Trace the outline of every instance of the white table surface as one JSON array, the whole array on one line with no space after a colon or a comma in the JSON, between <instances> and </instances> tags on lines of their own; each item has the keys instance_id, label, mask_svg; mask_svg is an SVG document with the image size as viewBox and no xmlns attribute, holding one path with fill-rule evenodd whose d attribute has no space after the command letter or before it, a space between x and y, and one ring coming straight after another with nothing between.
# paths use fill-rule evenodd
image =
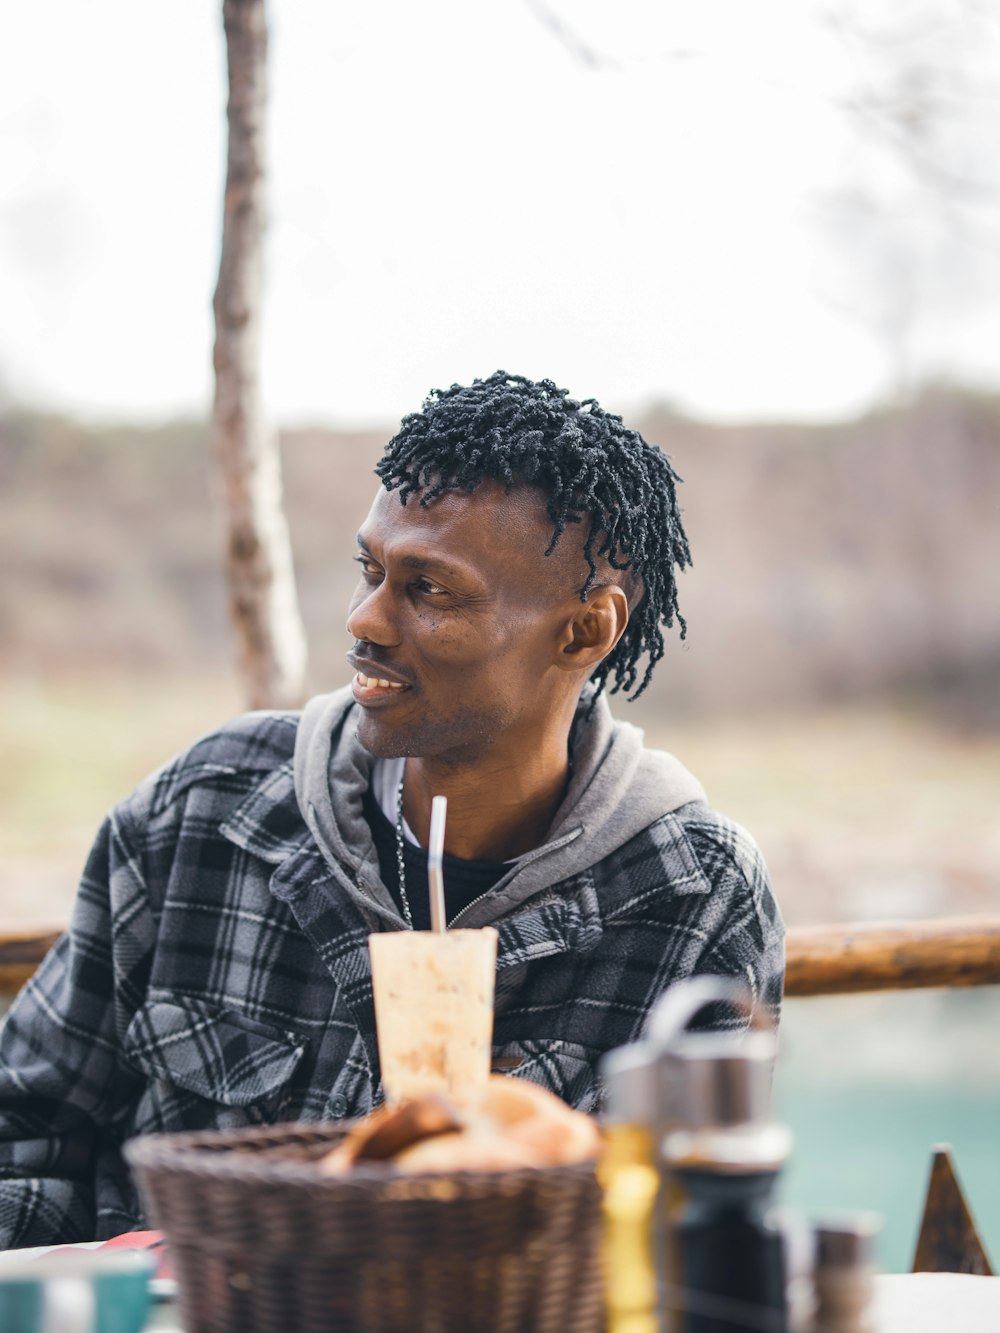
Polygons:
<instances>
[{"instance_id":1,"label":"white table surface","mask_svg":"<svg viewBox=\"0 0 1000 1333\"><path fill-rule=\"evenodd\" d=\"M1000 1277L980 1277L951 1274L899 1274L876 1277L876 1333L1000 1333ZM162 1305L155 1310L153 1321L147 1326L150 1333L183 1333L174 1307Z\"/></svg>"},{"instance_id":2,"label":"white table surface","mask_svg":"<svg viewBox=\"0 0 1000 1333\"><path fill-rule=\"evenodd\" d=\"M876 1333L1000 1333L1000 1277L982 1277L956 1274L921 1273L879 1275L876 1279ZM171 1301L157 1301L153 1307L146 1333L183 1333L175 1303ZM53 1246L0 1252L0 1264L42 1254ZM95 1248L98 1243L75 1248Z\"/></svg>"},{"instance_id":3,"label":"white table surface","mask_svg":"<svg viewBox=\"0 0 1000 1333\"><path fill-rule=\"evenodd\" d=\"M1000 1277L979 1277L951 1274L899 1274L876 1277L876 1333L1000 1333ZM147 1326L150 1333L183 1333L175 1308L166 1304L155 1307L152 1321Z\"/></svg>"},{"instance_id":4,"label":"white table surface","mask_svg":"<svg viewBox=\"0 0 1000 1333\"><path fill-rule=\"evenodd\" d=\"M876 1309L878 1333L1000 1333L1000 1277L985 1277L947 1273L883 1274L876 1279Z\"/></svg>"}]
</instances>

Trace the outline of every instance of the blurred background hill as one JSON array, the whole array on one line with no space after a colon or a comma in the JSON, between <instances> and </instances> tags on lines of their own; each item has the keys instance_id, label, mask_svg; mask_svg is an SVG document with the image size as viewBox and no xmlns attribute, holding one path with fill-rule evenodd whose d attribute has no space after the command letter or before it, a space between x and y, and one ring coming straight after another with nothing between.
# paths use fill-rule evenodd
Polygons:
<instances>
[{"instance_id":1,"label":"blurred background hill","mask_svg":"<svg viewBox=\"0 0 1000 1333\"><path fill-rule=\"evenodd\" d=\"M687 642L670 639L667 660L638 709L646 718L806 706L906 692L969 726L1000 726L1000 591L1000 398L953 390L926 391L914 404L842 424L718 426L683 418L662 407L640 416L635 425L670 454L685 481L681 496L695 560L682 585L682 608L690 626ZM0 415L0 668L6 675L139 670L223 673L229 668L231 648L220 557L222 528L214 493L216 481L207 428L199 423L100 430L41 414ZM371 471L390 432L347 433L315 428L283 434L286 505L293 536L297 576L311 647L313 688L325 688L344 681L345 609L354 581L354 535L376 485Z\"/></svg>"}]
</instances>

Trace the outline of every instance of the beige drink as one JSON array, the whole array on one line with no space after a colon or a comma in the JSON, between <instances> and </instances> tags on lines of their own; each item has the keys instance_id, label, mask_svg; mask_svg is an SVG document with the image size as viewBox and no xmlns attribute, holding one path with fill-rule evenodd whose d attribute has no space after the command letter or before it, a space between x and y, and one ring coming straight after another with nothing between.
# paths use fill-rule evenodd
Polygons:
<instances>
[{"instance_id":1,"label":"beige drink","mask_svg":"<svg viewBox=\"0 0 1000 1333\"><path fill-rule=\"evenodd\" d=\"M401 931L369 935L379 1054L386 1100L391 1103L428 1093L443 1093L460 1106L474 1104L485 1090L490 1070L497 932L491 927L443 932Z\"/></svg>"}]
</instances>

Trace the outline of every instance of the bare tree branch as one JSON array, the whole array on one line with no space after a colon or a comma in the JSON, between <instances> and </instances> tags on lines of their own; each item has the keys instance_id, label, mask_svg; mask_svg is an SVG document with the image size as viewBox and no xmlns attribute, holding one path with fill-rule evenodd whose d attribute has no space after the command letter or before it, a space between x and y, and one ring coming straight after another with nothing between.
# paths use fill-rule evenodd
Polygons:
<instances>
[{"instance_id":1,"label":"bare tree branch","mask_svg":"<svg viewBox=\"0 0 1000 1333\"><path fill-rule=\"evenodd\" d=\"M306 655L305 638L296 598L290 541L281 500L281 468L276 436L265 425L259 382L259 357L265 179L264 145L265 133L267 32L264 0L224 0L223 10L229 74L228 151L221 258L214 303L216 330L214 428L228 514L228 573L231 612L238 637L240 664L249 707L291 706L302 700Z\"/></svg>"}]
</instances>

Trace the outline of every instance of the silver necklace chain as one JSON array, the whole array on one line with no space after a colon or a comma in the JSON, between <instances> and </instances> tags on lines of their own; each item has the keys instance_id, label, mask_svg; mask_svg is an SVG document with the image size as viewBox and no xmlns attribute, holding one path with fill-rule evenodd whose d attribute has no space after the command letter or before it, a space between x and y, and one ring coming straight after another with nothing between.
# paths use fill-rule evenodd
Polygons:
<instances>
[{"instance_id":1,"label":"silver necklace chain","mask_svg":"<svg viewBox=\"0 0 1000 1333\"><path fill-rule=\"evenodd\" d=\"M402 774L400 780L397 793L396 808L397 817L395 825L397 861L400 894L404 917L410 929L414 929L410 906L406 890L406 879L404 849L403 812L403 799L405 775L405 760Z\"/></svg>"}]
</instances>

